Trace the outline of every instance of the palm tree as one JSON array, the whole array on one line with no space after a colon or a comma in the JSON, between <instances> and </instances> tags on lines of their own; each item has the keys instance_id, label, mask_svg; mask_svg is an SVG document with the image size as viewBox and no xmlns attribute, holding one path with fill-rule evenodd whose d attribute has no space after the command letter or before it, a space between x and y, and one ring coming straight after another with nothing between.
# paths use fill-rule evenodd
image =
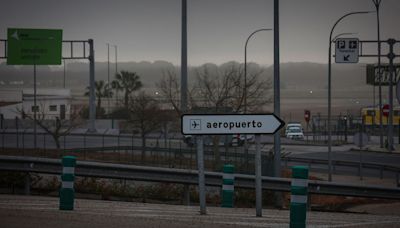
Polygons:
<instances>
[{"instance_id":1,"label":"palm tree","mask_svg":"<svg viewBox=\"0 0 400 228\"><path fill-rule=\"evenodd\" d=\"M112 90L113 89L115 90L116 98L116 104L118 104L119 100L118 92L122 90L122 88L120 84L117 80L113 80L111 83Z\"/></svg>"},{"instance_id":2,"label":"palm tree","mask_svg":"<svg viewBox=\"0 0 400 228\"><path fill-rule=\"evenodd\" d=\"M102 98L108 98L112 97L113 94L111 86L102 80L98 81L95 81L95 95L97 99L97 104L96 109L100 111L101 111L101 104ZM90 87L87 87L86 89L85 96L89 96L89 91Z\"/></svg>"},{"instance_id":3,"label":"palm tree","mask_svg":"<svg viewBox=\"0 0 400 228\"><path fill-rule=\"evenodd\" d=\"M124 91L124 105L126 109L128 107L129 97L132 93L133 92L141 88L142 87L142 83L138 74L134 72L122 71L116 75L116 79L112 82L113 88L115 88L117 91L120 90Z\"/></svg>"}]
</instances>

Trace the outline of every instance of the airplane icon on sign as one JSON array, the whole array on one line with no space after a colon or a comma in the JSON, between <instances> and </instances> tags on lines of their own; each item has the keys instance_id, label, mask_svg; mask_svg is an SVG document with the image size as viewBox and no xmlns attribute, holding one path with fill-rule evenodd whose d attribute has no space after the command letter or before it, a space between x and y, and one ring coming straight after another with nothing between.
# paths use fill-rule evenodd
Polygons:
<instances>
[{"instance_id":1,"label":"airplane icon on sign","mask_svg":"<svg viewBox=\"0 0 400 228\"><path fill-rule=\"evenodd\" d=\"M194 121L193 123L192 121L192 128L197 128L198 125L199 127L199 124L198 123Z\"/></svg>"},{"instance_id":2,"label":"airplane icon on sign","mask_svg":"<svg viewBox=\"0 0 400 228\"><path fill-rule=\"evenodd\" d=\"M201 130L201 120L197 119L191 119L190 122L190 126L191 130Z\"/></svg>"}]
</instances>

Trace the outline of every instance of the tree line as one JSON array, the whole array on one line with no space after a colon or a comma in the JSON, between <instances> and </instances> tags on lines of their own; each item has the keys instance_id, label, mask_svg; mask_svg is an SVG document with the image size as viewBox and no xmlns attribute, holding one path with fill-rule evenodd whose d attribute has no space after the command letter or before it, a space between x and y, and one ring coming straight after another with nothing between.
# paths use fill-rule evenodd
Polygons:
<instances>
[{"instance_id":1,"label":"tree line","mask_svg":"<svg viewBox=\"0 0 400 228\"><path fill-rule=\"evenodd\" d=\"M155 85L162 100L156 98L145 91L139 75L135 72L121 71L116 74L114 80L108 84L104 80L95 81L96 112L97 118L109 118L122 119L126 121L125 130L132 133L139 133L142 139L142 159L145 159L146 137L150 132L160 131L167 135L168 131L168 124L173 123L180 125L180 117L183 113L180 101L180 80L175 70L165 70L159 82ZM208 64L198 67L194 71L195 76L188 87L188 96L187 113L243 113L264 112L266 107L271 101L271 90L272 84L270 78L265 77L264 70L260 69L249 71L245 78L242 64L232 63L219 66ZM55 141L57 148L60 148L60 137L67 134L80 123L83 117L88 116L88 109L86 108L79 113L71 111L71 116L69 120L45 121L45 113L40 113L36 123L52 136ZM116 102L115 108L107 113L103 106L104 99L115 98ZM218 167L219 159L218 136L214 139L216 163ZM84 94L89 96L89 86Z\"/></svg>"}]
</instances>

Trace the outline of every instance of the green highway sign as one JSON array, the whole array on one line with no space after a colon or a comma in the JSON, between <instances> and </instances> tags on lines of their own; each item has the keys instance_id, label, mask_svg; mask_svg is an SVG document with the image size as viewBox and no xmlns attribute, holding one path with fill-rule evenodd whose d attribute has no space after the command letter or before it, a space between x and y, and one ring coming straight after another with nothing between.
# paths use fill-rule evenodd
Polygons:
<instances>
[{"instance_id":1,"label":"green highway sign","mask_svg":"<svg viewBox=\"0 0 400 228\"><path fill-rule=\"evenodd\" d=\"M62 30L50 29L31 29L9 28L7 37L7 65L61 65L62 47Z\"/></svg>"}]
</instances>

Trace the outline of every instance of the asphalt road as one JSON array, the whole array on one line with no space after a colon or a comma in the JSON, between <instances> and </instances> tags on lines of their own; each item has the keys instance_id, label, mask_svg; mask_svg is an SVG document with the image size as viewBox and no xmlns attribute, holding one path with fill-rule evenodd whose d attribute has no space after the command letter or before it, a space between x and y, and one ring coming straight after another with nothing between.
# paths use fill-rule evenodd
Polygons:
<instances>
[{"instance_id":1,"label":"asphalt road","mask_svg":"<svg viewBox=\"0 0 400 228\"><path fill-rule=\"evenodd\" d=\"M200 215L198 206L163 205L157 204L147 204L127 202L88 200L76 199L74 211L59 211L58 206L58 198L28 196L6 195L0 195L0 223L2 228L33 228L37 227L44 228L89 227L104 228L117 227L121 228L130 227L151 228L149 227L182 228L190 227L195 228L199 227L215 228L276 227L289 227L289 211L264 209L262 217L255 217L255 208L227 208L207 207L207 215ZM307 212L307 227L397 227L400 222L400 216L392 215L391 216L347 213L337 213Z\"/></svg>"}]
</instances>

